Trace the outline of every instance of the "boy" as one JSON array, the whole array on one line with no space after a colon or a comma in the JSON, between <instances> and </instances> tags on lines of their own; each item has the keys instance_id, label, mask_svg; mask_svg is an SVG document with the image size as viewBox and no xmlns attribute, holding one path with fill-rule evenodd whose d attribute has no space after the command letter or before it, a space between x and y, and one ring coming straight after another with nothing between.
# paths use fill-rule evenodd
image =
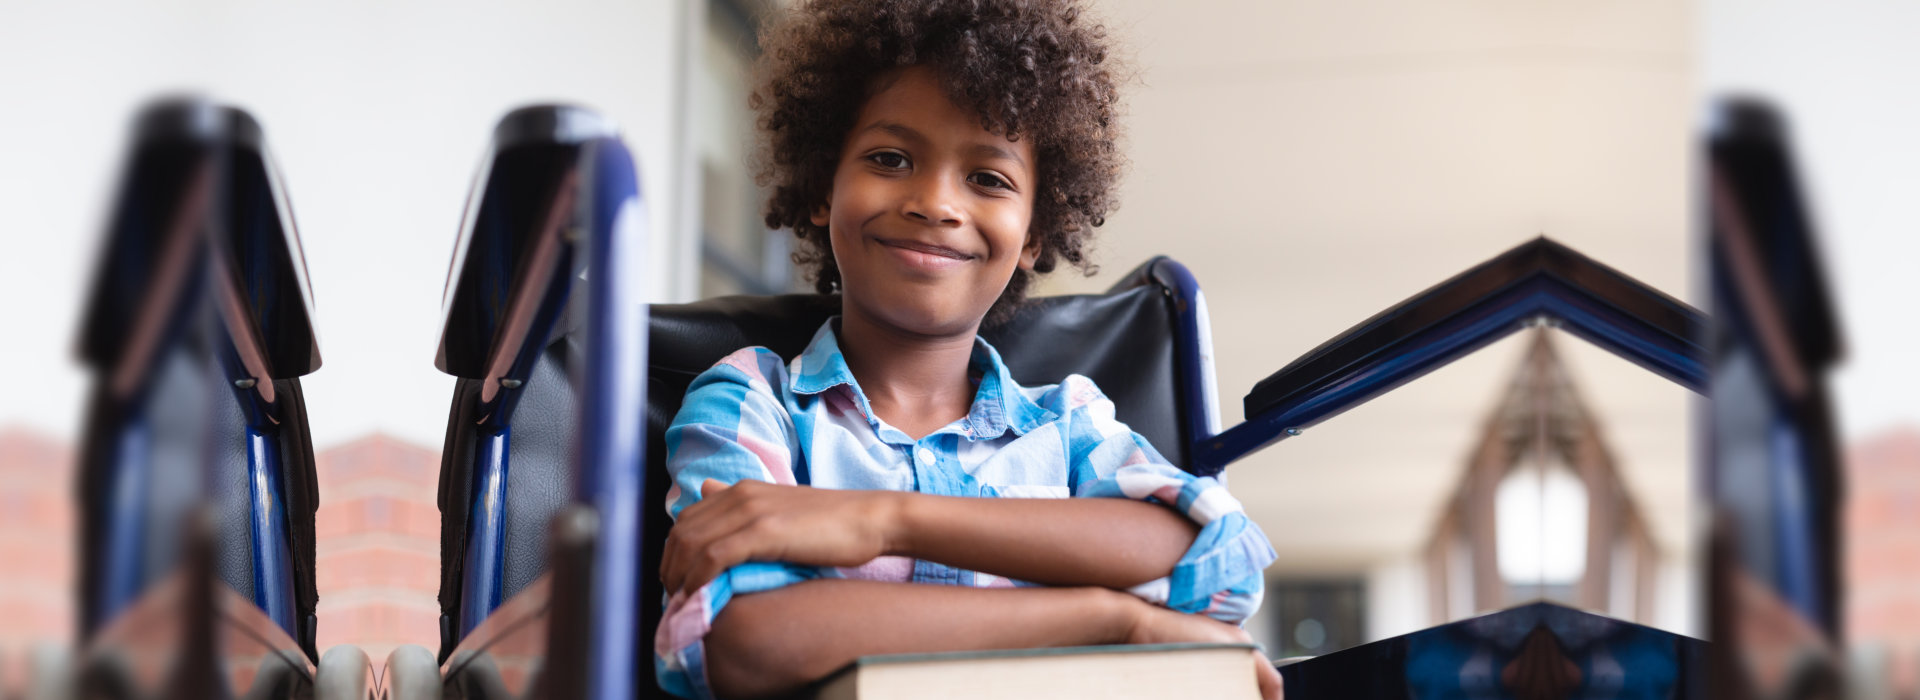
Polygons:
<instances>
[{"instance_id":1,"label":"boy","mask_svg":"<svg viewBox=\"0 0 1920 700\"><path fill-rule=\"evenodd\" d=\"M1247 640L1235 625L1259 607L1262 569L1275 557L1264 536L1219 483L1183 474L1113 417L1113 405L1083 376L1045 387L1020 388L976 331L1016 309L1032 277L1063 259L1084 269L1089 229L1102 223L1119 166L1113 115L1116 97L1099 27L1084 24L1073 1L822 0L807 4L761 39L769 65L753 100L770 147L763 174L776 185L767 224L794 229L822 292L839 292L843 309L790 364L761 347L736 352L696 379L666 438L674 485L667 504L677 519L660 570L671 598L654 645L662 687L684 696L757 697L789 692L865 654L1094 644ZM1254 664L1264 694L1278 698L1279 676L1263 659Z\"/></svg>"}]
</instances>

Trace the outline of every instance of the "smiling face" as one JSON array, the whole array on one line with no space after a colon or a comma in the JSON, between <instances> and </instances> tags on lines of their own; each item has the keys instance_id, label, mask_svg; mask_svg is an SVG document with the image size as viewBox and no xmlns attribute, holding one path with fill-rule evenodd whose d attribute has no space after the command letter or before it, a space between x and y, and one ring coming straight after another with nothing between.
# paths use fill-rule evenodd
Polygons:
<instances>
[{"instance_id":1,"label":"smiling face","mask_svg":"<svg viewBox=\"0 0 1920 700\"><path fill-rule=\"evenodd\" d=\"M841 152L828 202L812 214L813 224L828 227L834 259L840 271L844 313L850 321L865 322L919 336L954 336L974 332L1017 268L1031 269L1040 248L1028 244L1037 170L1031 140L1012 141L984 129L970 112L953 103L930 69L915 66L882 77L858 115Z\"/></svg>"}]
</instances>

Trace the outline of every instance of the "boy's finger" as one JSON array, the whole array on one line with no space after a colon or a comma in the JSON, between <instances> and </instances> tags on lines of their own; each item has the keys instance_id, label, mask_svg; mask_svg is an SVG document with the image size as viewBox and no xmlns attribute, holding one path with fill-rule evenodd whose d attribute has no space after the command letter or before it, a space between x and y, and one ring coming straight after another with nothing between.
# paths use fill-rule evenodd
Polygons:
<instances>
[{"instance_id":1,"label":"boy's finger","mask_svg":"<svg viewBox=\"0 0 1920 700\"><path fill-rule=\"evenodd\" d=\"M674 532L670 532L667 541L663 547L662 558L658 573L666 591L670 593L679 590L675 584L679 570L678 563L681 558L678 553L682 541Z\"/></svg>"},{"instance_id":2,"label":"boy's finger","mask_svg":"<svg viewBox=\"0 0 1920 700\"><path fill-rule=\"evenodd\" d=\"M728 488L728 484L709 478L702 483L701 490L702 498L708 498L715 494Z\"/></svg>"},{"instance_id":3,"label":"boy's finger","mask_svg":"<svg viewBox=\"0 0 1920 700\"><path fill-rule=\"evenodd\" d=\"M722 571L746 560L738 552L740 546L738 538L727 538L709 545L705 549L706 555L694 557L695 562L688 573L680 588L689 591L697 590L716 577Z\"/></svg>"},{"instance_id":4,"label":"boy's finger","mask_svg":"<svg viewBox=\"0 0 1920 700\"><path fill-rule=\"evenodd\" d=\"M706 581L693 581L695 571L708 557L704 555L723 541L732 540L747 518L739 514L722 510L708 512L697 518L684 519L671 530L662 556L661 573L666 590L673 591L683 587L695 588ZM740 543L736 540L733 546L737 549ZM740 562L732 561L725 566Z\"/></svg>"},{"instance_id":5,"label":"boy's finger","mask_svg":"<svg viewBox=\"0 0 1920 700\"><path fill-rule=\"evenodd\" d=\"M713 503L712 507L695 512L692 507L683 512L682 517L670 531L670 536L678 536L685 554L697 554L707 545L745 527L754 520L754 516L739 509L717 502L703 500L699 505Z\"/></svg>"},{"instance_id":6,"label":"boy's finger","mask_svg":"<svg viewBox=\"0 0 1920 700\"><path fill-rule=\"evenodd\" d=\"M671 592L676 581L672 576L677 573L683 573L686 561L691 560L690 553L698 551L698 543L703 540L702 533L710 530L712 515L719 515L719 512L709 513L703 510L695 513L694 508L707 503L702 501L683 511L680 518L669 531L666 543L663 547L659 570L662 582L668 584L667 590Z\"/></svg>"},{"instance_id":7,"label":"boy's finger","mask_svg":"<svg viewBox=\"0 0 1920 700\"><path fill-rule=\"evenodd\" d=\"M669 537L669 542L663 557L662 572L663 583L667 592L693 588L688 585L693 570L697 568L703 558L702 553L710 544L695 533L683 533L676 529Z\"/></svg>"},{"instance_id":8,"label":"boy's finger","mask_svg":"<svg viewBox=\"0 0 1920 700\"><path fill-rule=\"evenodd\" d=\"M684 556L681 552L684 548L686 538L689 530L681 526L684 520L670 529L665 543L663 547L658 573L662 582L670 584L673 580L670 575L679 571ZM676 589L671 585L667 585L666 590L671 593Z\"/></svg>"}]
</instances>

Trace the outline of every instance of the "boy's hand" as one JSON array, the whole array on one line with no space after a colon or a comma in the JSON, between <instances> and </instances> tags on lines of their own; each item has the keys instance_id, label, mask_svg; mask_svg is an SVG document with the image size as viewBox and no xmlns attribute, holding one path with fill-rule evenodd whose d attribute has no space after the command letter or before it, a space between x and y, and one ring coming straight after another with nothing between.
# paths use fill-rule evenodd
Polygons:
<instances>
[{"instance_id":1,"label":"boy's hand","mask_svg":"<svg viewBox=\"0 0 1920 700\"><path fill-rule=\"evenodd\" d=\"M1125 644L1148 644L1194 642L1227 643L1248 643L1252 640L1244 630L1201 615L1183 613L1134 599L1132 622L1127 632ZM1256 649L1253 654L1258 685L1264 700L1283 700L1282 680L1276 668Z\"/></svg>"},{"instance_id":2,"label":"boy's hand","mask_svg":"<svg viewBox=\"0 0 1920 700\"><path fill-rule=\"evenodd\" d=\"M660 572L668 592L695 591L731 566L750 561L780 561L813 566L859 566L887 553L898 508L892 492L827 489L773 484L748 480L729 486L711 478L702 484L702 500L683 509L665 545Z\"/></svg>"}]
</instances>

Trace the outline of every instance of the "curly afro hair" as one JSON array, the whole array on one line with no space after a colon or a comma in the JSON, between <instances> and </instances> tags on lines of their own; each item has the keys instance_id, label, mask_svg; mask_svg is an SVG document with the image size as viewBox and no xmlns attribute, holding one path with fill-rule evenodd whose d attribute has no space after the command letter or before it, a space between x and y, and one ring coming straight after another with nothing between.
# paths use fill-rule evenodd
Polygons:
<instances>
[{"instance_id":1,"label":"curly afro hair","mask_svg":"<svg viewBox=\"0 0 1920 700\"><path fill-rule=\"evenodd\" d=\"M1042 246L1034 270L1049 273L1063 260L1089 275L1095 271L1087 256L1092 232L1117 204L1113 191L1123 162L1119 149L1117 67L1107 53L1105 28L1090 21L1076 0L811 0L761 34L764 54L750 104L756 111L763 142L757 177L772 189L765 220L770 228L789 228L801 239L793 258L813 279L819 293L833 293L841 282L825 227L812 224L810 213L827 200L842 147L878 77L906 66L923 65L932 68L956 103L975 110L982 127L1012 139L1031 138L1038 161L1038 182L1030 230ZM990 325L1008 319L1024 299L1035 274L1019 269L984 321Z\"/></svg>"}]
</instances>

